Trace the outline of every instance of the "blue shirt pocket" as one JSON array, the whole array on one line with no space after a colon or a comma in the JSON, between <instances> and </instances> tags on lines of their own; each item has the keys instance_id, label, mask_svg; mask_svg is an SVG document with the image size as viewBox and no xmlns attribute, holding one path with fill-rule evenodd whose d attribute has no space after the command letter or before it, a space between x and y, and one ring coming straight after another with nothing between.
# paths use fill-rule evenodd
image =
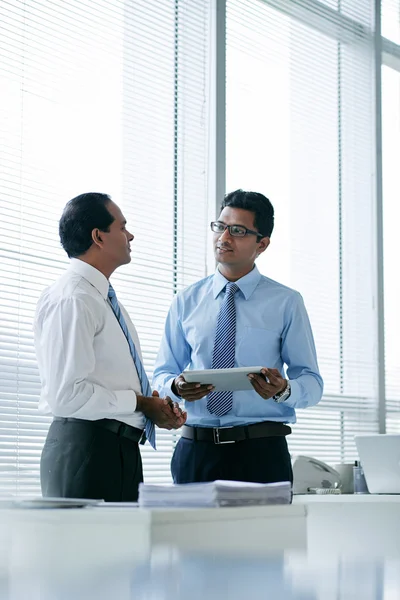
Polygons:
<instances>
[{"instance_id":1,"label":"blue shirt pocket","mask_svg":"<svg viewBox=\"0 0 400 600\"><path fill-rule=\"evenodd\" d=\"M280 369L282 365L281 352L281 338L280 331L246 326L242 334L237 341L236 358L237 366L262 366L270 368L276 368Z\"/></svg>"}]
</instances>

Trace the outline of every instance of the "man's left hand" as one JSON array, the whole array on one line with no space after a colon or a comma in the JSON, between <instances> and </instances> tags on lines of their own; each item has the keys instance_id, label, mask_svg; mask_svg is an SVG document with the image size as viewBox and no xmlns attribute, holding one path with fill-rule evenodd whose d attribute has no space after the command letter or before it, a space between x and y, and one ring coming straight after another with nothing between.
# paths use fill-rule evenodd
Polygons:
<instances>
[{"instance_id":1,"label":"man's left hand","mask_svg":"<svg viewBox=\"0 0 400 600\"><path fill-rule=\"evenodd\" d=\"M248 376L252 384L254 389L262 398L267 399L271 398L276 395L285 390L288 381L282 377L278 369L273 369L263 368L261 371L262 374L249 374Z\"/></svg>"},{"instance_id":2,"label":"man's left hand","mask_svg":"<svg viewBox=\"0 0 400 600\"><path fill-rule=\"evenodd\" d=\"M173 402L171 398L167 396L163 400L163 410L161 411L159 420L155 421L155 422L160 428L164 428L169 430L173 429L177 429L181 427L186 422L187 416L186 411L182 411L178 403L177 402ZM152 396L159 398L159 393L155 390L152 392Z\"/></svg>"}]
</instances>

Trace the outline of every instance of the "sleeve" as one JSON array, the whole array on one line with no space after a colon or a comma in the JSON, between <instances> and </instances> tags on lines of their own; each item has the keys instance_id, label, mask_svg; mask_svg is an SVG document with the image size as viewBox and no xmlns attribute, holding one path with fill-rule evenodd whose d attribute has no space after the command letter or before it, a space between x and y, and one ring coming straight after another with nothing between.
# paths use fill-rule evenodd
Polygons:
<instances>
[{"instance_id":1,"label":"sleeve","mask_svg":"<svg viewBox=\"0 0 400 600\"><path fill-rule=\"evenodd\" d=\"M174 394L171 389L172 384L175 378L180 375L185 368L190 364L191 356L191 347L187 341L181 325L181 320L179 312L179 297L175 297L172 303L167 317L163 336L155 365L153 376L153 387L163 396L168 395L178 402L183 400Z\"/></svg>"},{"instance_id":2,"label":"sleeve","mask_svg":"<svg viewBox=\"0 0 400 600\"><path fill-rule=\"evenodd\" d=\"M36 330L36 347L42 386L42 397L46 400L54 416L81 418L91 420L103 418L115 418L119 416L132 414L136 408L136 393L132 390L123 390L113 391L90 381L90 375L95 369L94 339L97 327L94 307L90 306L90 301L85 297L72 297L47 306L40 317Z\"/></svg>"},{"instance_id":3,"label":"sleeve","mask_svg":"<svg viewBox=\"0 0 400 600\"><path fill-rule=\"evenodd\" d=\"M311 326L303 300L300 294L296 293L289 301L286 309L285 324L282 336L281 352L283 361L287 366L287 373L291 386L291 395L284 403L293 408L304 408L315 405L320 401L323 391L323 381L319 371L314 341Z\"/></svg>"}]
</instances>

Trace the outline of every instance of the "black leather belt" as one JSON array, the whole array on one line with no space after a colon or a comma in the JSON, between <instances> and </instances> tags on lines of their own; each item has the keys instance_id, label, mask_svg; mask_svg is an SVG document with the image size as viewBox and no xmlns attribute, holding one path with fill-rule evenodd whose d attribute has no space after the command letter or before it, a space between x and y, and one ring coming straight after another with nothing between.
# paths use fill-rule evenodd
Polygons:
<instances>
[{"instance_id":1,"label":"black leather belt","mask_svg":"<svg viewBox=\"0 0 400 600\"><path fill-rule=\"evenodd\" d=\"M207 428L193 427L184 425L182 428L182 437L195 441L199 441L212 442L217 445L222 444L233 443L250 439L278 436L285 436L291 434L291 429L289 426L279 422L266 421L245 426L226 427L214 428Z\"/></svg>"},{"instance_id":2,"label":"black leather belt","mask_svg":"<svg viewBox=\"0 0 400 600\"><path fill-rule=\"evenodd\" d=\"M87 420L75 418L53 417L54 421L62 422L85 423L94 425L110 431L121 437L125 437L132 441L142 444L146 443L146 437L144 431L114 419Z\"/></svg>"}]
</instances>

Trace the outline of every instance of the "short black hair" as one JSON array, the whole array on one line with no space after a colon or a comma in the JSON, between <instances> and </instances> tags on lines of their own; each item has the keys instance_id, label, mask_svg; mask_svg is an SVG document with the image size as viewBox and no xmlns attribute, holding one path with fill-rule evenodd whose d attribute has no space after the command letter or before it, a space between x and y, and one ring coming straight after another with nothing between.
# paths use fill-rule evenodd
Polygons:
<instances>
[{"instance_id":1,"label":"short black hair","mask_svg":"<svg viewBox=\"0 0 400 600\"><path fill-rule=\"evenodd\" d=\"M221 205L221 211L226 207L238 208L250 211L254 213L254 225L263 237L270 237L274 227L274 209L269 199L260 193L241 190L240 188L226 195Z\"/></svg>"},{"instance_id":2,"label":"short black hair","mask_svg":"<svg viewBox=\"0 0 400 600\"><path fill-rule=\"evenodd\" d=\"M65 207L59 223L59 232L61 244L67 254L70 258L81 256L90 248L93 242L92 237L92 231L97 228L102 231L109 231L109 227L113 223L114 218L106 208L112 199L106 194L92 192L82 194L70 200Z\"/></svg>"}]
</instances>

